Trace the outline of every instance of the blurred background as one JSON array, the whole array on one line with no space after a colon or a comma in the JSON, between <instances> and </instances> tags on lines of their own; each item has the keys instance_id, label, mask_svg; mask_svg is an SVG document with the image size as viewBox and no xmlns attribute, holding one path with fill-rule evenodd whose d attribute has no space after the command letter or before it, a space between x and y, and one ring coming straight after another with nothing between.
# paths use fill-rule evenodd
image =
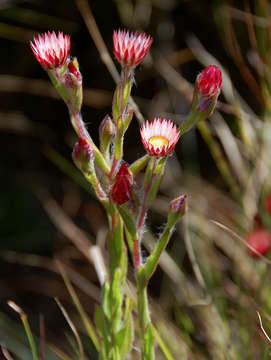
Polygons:
<instances>
[{"instance_id":1,"label":"blurred background","mask_svg":"<svg viewBox=\"0 0 271 360\"><path fill-rule=\"evenodd\" d=\"M157 359L270 359L270 344L260 326L257 311L261 314L266 332L271 334L271 307L270 260L266 257L255 258L249 254L245 245L247 235L259 229L271 230L271 218L266 202L270 193L271 147L271 70L271 6L268 0L235 1L169 0L0 0L0 165L0 344L9 351L14 359L32 359L26 337L18 315L6 303L12 299L27 315L35 336L42 339L46 350L46 359L77 359L72 333L53 297L59 298L76 325L84 343L86 358L96 359L97 355L85 332L71 297L66 288L56 261L60 261L90 319L100 298L100 288L96 273L86 254L93 245L97 244L106 258L106 219L102 209L92 196L88 186L72 163L71 154L76 137L70 124L67 110L30 50L29 41L39 33L55 30L71 35L71 53L78 58L84 85L83 117L94 140L98 142L98 126L106 114L110 114L115 83L92 38L100 32L110 54L112 54L112 32L117 28L144 31L154 38L151 54L136 71L133 97L145 120L160 115L181 124L189 113L194 81L201 70L209 64L219 65L223 72L223 91L216 110L210 119L183 136L177 145L175 154L169 159L165 178L159 195L148 216L144 244L146 257L155 237L162 230L170 199L184 193L188 195L189 211L184 222L176 230L159 269L150 283L150 293L154 323L170 355L166 355L161 344L157 348ZM139 119L135 116L126 137L124 158L129 164L144 154L139 134ZM129 280L134 281L132 268ZM99 29L93 28L94 18Z\"/></svg>"}]
</instances>

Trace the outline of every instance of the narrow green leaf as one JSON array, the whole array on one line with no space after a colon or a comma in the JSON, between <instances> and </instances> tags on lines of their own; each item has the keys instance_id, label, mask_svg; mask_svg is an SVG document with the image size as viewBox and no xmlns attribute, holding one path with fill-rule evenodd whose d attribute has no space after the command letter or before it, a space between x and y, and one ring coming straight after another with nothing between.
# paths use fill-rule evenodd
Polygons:
<instances>
[{"instance_id":1,"label":"narrow green leaf","mask_svg":"<svg viewBox=\"0 0 271 360\"><path fill-rule=\"evenodd\" d=\"M112 280L110 291L110 299L111 311L112 317L121 305L123 297L122 292L121 270L120 269L116 269Z\"/></svg>"},{"instance_id":2,"label":"narrow green leaf","mask_svg":"<svg viewBox=\"0 0 271 360\"><path fill-rule=\"evenodd\" d=\"M110 349L110 339L108 331L109 329L108 325L106 321L102 310L100 306L98 306L96 307L95 318L95 322L98 330L102 338L103 342L103 346L101 346L101 350L103 347L104 346L106 350L106 353L108 353Z\"/></svg>"},{"instance_id":3,"label":"narrow green leaf","mask_svg":"<svg viewBox=\"0 0 271 360\"><path fill-rule=\"evenodd\" d=\"M110 286L108 282L105 282L103 286L102 297L102 306L103 312L109 321L111 318L111 312L110 295Z\"/></svg>"}]
</instances>

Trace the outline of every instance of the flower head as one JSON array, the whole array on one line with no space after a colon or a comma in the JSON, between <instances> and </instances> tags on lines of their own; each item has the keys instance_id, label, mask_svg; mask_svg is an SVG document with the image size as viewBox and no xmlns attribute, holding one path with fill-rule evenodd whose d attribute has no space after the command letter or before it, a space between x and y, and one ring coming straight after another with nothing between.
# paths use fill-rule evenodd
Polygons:
<instances>
[{"instance_id":1,"label":"flower head","mask_svg":"<svg viewBox=\"0 0 271 360\"><path fill-rule=\"evenodd\" d=\"M270 250L271 246L271 235L267 230L263 229L256 229L248 234L246 238L246 241L249 246L250 244L250 248L248 248L248 253L253 257L258 257L259 255L251 249L251 247L256 250L259 254L264 255Z\"/></svg>"},{"instance_id":2,"label":"flower head","mask_svg":"<svg viewBox=\"0 0 271 360\"><path fill-rule=\"evenodd\" d=\"M117 30L119 31L114 31L113 36L113 51L116 58L120 64L124 67L134 68L141 63L147 54L153 41L153 39L149 36L144 33L139 34L137 33L129 33L129 31L123 30Z\"/></svg>"},{"instance_id":3,"label":"flower head","mask_svg":"<svg viewBox=\"0 0 271 360\"><path fill-rule=\"evenodd\" d=\"M46 70L55 69L65 64L70 55L70 36L66 35L65 36L62 32L58 32L58 36L54 31L52 33L48 32L49 33L40 34L30 42L30 45L34 55L38 61Z\"/></svg>"},{"instance_id":4,"label":"flower head","mask_svg":"<svg viewBox=\"0 0 271 360\"><path fill-rule=\"evenodd\" d=\"M176 125L173 124L171 120L168 120L159 118L155 118L153 122L146 121L142 126L140 130L142 142L144 146L146 151L151 155L159 157L166 156L170 154L174 149L179 139L180 135L179 131L177 129Z\"/></svg>"},{"instance_id":5,"label":"flower head","mask_svg":"<svg viewBox=\"0 0 271 360\"><path fill-rule=\"evenodd\" d=\"M211 98L218 93L219 94L221 90L222 82L222 77L220 69L217 66L213 65L209 65L197 76L196 83L197 89L200 95L204 97L205 98Z\"/></svg>"},{"instance_id":6,"label":"flower head","mask_svg":"<svg viewBox=\"0 0 271 360\"><path fill-rule=\"evenodd\" d=\"M114 202L120 205L124 204L125 203L131 199L131 193L133 181L133 177L125 163L123 163L120 168L116 176L116 179L114 184L112 188L111 195Z\"/></svg>"}]
</instances>

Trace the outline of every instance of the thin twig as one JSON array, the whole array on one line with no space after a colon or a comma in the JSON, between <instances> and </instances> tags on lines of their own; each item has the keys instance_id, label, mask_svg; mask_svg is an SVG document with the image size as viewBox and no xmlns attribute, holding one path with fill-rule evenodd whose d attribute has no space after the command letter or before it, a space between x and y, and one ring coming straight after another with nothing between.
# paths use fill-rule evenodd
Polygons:
<instances>
[{"instance_id":1,"label":"thin twig","mask_svg":"<svg viewBox=\"0 0 271 360\"><path fill-rule=\"evenodd\" d=\"M192 245L188 226L189 222L188 216L188 212L187 212L183 219L184 225L184 240L188 256L192 266L195 276L201 287L207 290L207 287L199 266L197 262L194 250Z\"/></svg>"},{"instance_id":2,"label":"thin twig","mask_svg":"<svg viewBox=\"0 0 271 360\"><path fill-rule=\"evenodd\" d=\"M86 233L76 226L63 210L57 203L53 198L48 196L46 199L42 199L42 204L45 210L54 224L78 249L93 265L97 273L98 278L102 286L104 281L107 276L107 271L100 248L96 246L94 252L90 249L95 245L92 245L90 240ZM97 252L99 252L99 256L97 256Z\"/></svg>"}]
</instances>

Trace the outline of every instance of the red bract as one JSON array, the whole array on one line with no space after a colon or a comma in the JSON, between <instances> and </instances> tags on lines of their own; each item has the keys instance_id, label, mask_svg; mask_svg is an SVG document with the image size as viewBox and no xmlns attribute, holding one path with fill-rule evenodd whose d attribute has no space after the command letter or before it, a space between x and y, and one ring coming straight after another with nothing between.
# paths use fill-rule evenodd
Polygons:
<instances>
[{"instance_id":1,"label":"red bract","mask_svg":"<svg viewBox=\"0 0 271 360\"><path fill-rule=\"evenodd\" d=\"M196 80L196 84L199 94L205 98L211 98L218 93L219 94L221 90L222 82L222 77L220 69L217 66L213 65L208 65L203 71L203 72L198 75Z\"/></svg>"},{"instance_id":2,"label":"red bract","mask_svg":"<svg viewBox=\"0 0 271 360\"><path fill-rule=\"evenodd\" d=\"M249 245L259 253L264 256L269 250L271 246L271 235L267 230L263 229L256 229L248 234L246 238L246 241L248 245ZM247 248L248 249L248 253L253 257L258 257L259 255L251 249Z\"/></svg>"},{"instance_id":3,"label":"red bract","mask_svg":"<svg viewBox=\"0 0 271 360\"><path fill-rule=\"evenodd\" d=\"M169 120L159 118L155 118L153 122L146 121L142 126L140 130L142 142L146 150L150 155L160 157L169 155L174 149L179 139L180 134L176 126Z\"/></svg>"},{"instance_id":4,"label":"red bract","mask_svg":"<svg viewBox=\"0 0 271 360\"><path fill-rule=\"evenodd\" d=\"M113 36L113 51L116 58L120 64L124 67L134 68L141 63L147 54L153 41L153 39L149 36L144 33L139 34L137 33L129 33L129 31L121 30L117 30L119 31L114 31Z\"/></svg>"},{"instance_id":5,"label":"red bract","mask_svg":"<svg viewBox=\"0 0 271 360\"><path fill-rule=\"evenodd\" d=\"M30 42L31 50L32 48L33 53L40 64L47 70L51 70L60 67L65 64L70 55L70 36L65 35L60 31L57 36L55 32L49 33L40 34Z\"/></svg>"},{"instance_id":6,"label":"red bract","mask_svg":"<svg viewBox=\"0 0 271 360\"><path fill-rule=\"evenodd\" d=\"M81 81L82 80L80 72L77 70L72 61L70 61L68 65L68 69L70 73L74 75L78 81Z\"/></svg>"},{"instance_id":7,"label":"red bract","mask_svg":"<svg viewBox=\"0 0 271 360\"><path fill-rule=\"evenodd\" d=\"M126 165L127 164L123 163L120 168L116 176L116 179L112 189L111 194L113 201L118 204L121 205L125 203L131 199L131 193L133 181L133 177Z\"/></svg>"}]
</instances>

